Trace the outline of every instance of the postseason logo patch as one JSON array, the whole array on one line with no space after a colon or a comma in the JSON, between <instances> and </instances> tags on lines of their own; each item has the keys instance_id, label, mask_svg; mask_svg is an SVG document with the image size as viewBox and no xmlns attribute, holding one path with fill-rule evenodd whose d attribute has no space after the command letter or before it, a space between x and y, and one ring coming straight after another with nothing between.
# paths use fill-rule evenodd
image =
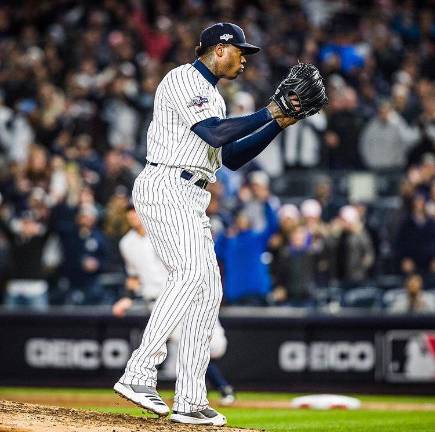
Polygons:
<instances>
[{"instance_id":1,"label":"postseason logo patch","mask_svg":"<svg viewBox=\"0 0 435 432\"><path fill-rule=\"evenodd\" d=\"M234 36L230 34L226 33L227 34L222 34L224 35L220 36L220 40L224 40L227 41L231 39L233 39Z\"/></svg>"},{"instance_id":2,"label":"postseason logo patch","mask_svg":"<svg viewBox=\"0 0 435 432\"><path fill-rule=\"evenodd\" d=\"M200 96L196 96L188 103L187 107L189 108L194 107L198 109L205 108L204 106L206 103L207 105L209 101L208 97Z\"/></svg>"}]
</instances>

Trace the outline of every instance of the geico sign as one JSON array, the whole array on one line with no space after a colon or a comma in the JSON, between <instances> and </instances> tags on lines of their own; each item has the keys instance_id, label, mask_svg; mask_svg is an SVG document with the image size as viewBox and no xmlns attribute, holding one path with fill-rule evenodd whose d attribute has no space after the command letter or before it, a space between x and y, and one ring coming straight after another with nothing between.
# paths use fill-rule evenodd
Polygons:
<instances>
[{"instance_id":1,"label":"geico sign","mask_svg":"<svg viewBox=\"0 0 435 432\"><path fill-rule=\"evenodd\" d=\"M129 357L130 351L129 343L122 339L108 339L100 343L94 340L83 339L77 340L34 338L26 341L25 348L25 358L28 365L37 368L44 368L85 369L92 370L100 367L113 368L120 368L124 367Z\"/></svg>"},{"instance_id":2,"label":"geico sign","mask_svg":"<svg viewBox=\"0 0 435 432\"><path fill-rule=\"evenodd\" d=\"M367 371L373 368L375 361L375 355L373 343L367 342L314 342L307 344L303 342L290 341L282 344L279 349L279 364L282 370L289 372L306 370L317 371Z\"/></svg>"}]
</instances>

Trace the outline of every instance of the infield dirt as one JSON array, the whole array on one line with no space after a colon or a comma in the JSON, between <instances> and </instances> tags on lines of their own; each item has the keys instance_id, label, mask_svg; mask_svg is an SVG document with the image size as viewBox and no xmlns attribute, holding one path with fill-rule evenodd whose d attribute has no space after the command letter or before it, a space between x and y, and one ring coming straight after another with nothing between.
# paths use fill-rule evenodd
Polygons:
<instances>
[{"instance_id":1,"label":"infield dirt","mask_svg":"<svg viewBox=\"0 0 435 432\"><path fill-rule=\"evenodd\" d=\"M166 419L138 417L118 414L107 414L61 407L56 407L31 404L14 401L0 401L0 432L118 432L189 432L203 430L209 432L259 432L254 430L220 427L179 425L172 423Z\"/></svg>"},{"instance_id":2,"label":"infield dirt","mask_svg":"<svg viewBox=\"0 0 435 432\"><path fill-rule=\"evenodd\" d=\"M10 400L0 400L0 432L171 432L191 432L196 431L219 432L259 432L252 430L226 427L222 428L206 426L197 426L179 425L172 423L167 419L144 417L135 417L129 415L100 413L74 408L81 407L132 407L132 404L112 394L66 394L46 393L42 395L29 393L25 394L2 394L1 398ZM371 410L408 411L435 411L435 403L383 402L371 402L363 401L362 409ZM290 409L290 400L237 400L234 408L258 409L267 408ZM165 401L170 404L170 400Z\"/></svg>"}]
</instances>

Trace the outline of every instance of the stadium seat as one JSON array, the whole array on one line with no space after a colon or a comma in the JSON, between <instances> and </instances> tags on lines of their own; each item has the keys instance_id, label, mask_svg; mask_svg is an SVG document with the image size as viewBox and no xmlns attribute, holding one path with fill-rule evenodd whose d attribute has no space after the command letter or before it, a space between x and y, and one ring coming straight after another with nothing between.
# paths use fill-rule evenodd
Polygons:
<instances>
[{"instance_id":1,"label":"stadium seat","mask_svg":"<svg viewBox=\"0 0 435 432\"><path fill-rule=\"evenodd\" d=\"M376 279L376 283L377 287L378 287L384 291L395 289L402 286L403 284L403 277L399 275L390 274L388 275L381 275Z\"/></svg>"},{"instance_id":2,"label":"stadium seat","mask_svg":"<svg viewBox=\"0 0 435 432\"><path fill-rule=\"evenodd\" d=\"M104 289L104 298L102 302L104 304L112 304L119 298L123 288L125 280L125 276L124 273L118 272L112 272L110 273L103 273L99 276L99 280Z\"/></svg>"},{"instance_id":3,"label":"stadium seat","mask_svg":"<svg viewBox=\"0 0 435 432\"><path fill-rule=\"evenodd\" d=\"M388 309L394 302L397 298L399 296L406 294L406 290L403 288L394 288L396 289L391 289L385 292L382 297L382 304L384 308Z\"/></svg>"},{"instance_id":4,"label":"stadium seat","mask_svg":"<svg viewBox=\"0 0 435 432\"><path fill-rule=\"evenodd\" d=\"M344 308L376 309L381 308L381 291L379 288L370 286L371 287L360 287L351 289L343 293L341 301L341 306Z\"/></svg>"},{"instance_id":5,"label":"stadium seat","mask_svg":"<svg viewBox=\"0 0 435 432\"><path fill-rule=\"evenodd\" d=\"M312 295L315 301L317 309L323 309L328 307L331 302L335 303L340 301L341 289L337 286L319 286L312 290Z\"/></svg>"}]
</instances>

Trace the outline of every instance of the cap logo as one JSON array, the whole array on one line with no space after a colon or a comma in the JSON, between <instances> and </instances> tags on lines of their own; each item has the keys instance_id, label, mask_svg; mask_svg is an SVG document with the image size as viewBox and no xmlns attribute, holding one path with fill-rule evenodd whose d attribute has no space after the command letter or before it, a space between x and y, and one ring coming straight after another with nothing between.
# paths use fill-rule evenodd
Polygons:
<instances>
[{"instance_id":1,"label":"cap logo","mask_svg":"<svg viewBox=\"0 0 435 432\"><path fill-rule=\"evenodd\" d=\"M226 33L227 34L222 34L224 35L220 36L220 40L223 40L228 41L229 39L233 39L234 36L230 34Z\"/></svg>"}]
</instances>

